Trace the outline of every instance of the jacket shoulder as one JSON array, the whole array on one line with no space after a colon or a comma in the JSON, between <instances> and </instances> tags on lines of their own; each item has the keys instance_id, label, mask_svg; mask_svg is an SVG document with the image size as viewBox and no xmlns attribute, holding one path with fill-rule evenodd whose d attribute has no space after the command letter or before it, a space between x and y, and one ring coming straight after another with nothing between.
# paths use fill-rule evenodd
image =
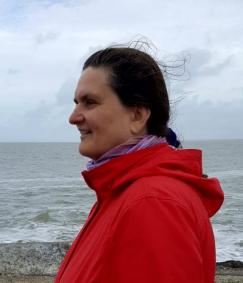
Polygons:
<instances>
[{"instance_id":1,"label":"jacket shoulder","mask_svg":"<svg viewBox=\"0 0 243 283\"><path fill-rule=\"evenodd\" d=\"M140 178L131 184L125 191L123 197L125 201L125 208L131 208L134 204L144 200L153 198L158 200L162 206L164 201L169 202L178 206L179 206L188 212L193 217L195 221L208 221L208 214L204 205L196 188L177 179L171 177L163 176L151 176L147 177Z\"/></svg>"},{"instance_id":2,"label":"jacket shoulder","mask_svg":"<svg viewBox=\"0 0 243 283\"><path fill-rule=\"evenodd\" d=\"M198 200L199 197L196 192L194 188L186 184L181 181L171 177L163 176L151 176L147 177L140 178L134 182L127 188L125 193L129 200L134 201L144 198L149 197L153 197L166 200L173 200L178 202L184 204L190 199L195 198Z\"/></svg>"}]
</instances>

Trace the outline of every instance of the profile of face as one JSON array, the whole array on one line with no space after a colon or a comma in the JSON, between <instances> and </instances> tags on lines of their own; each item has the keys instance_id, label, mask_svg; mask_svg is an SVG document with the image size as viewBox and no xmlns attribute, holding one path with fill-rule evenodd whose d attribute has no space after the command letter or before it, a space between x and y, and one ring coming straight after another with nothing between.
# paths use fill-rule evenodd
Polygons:
<instances>
[{"instance_id":1,"label":"profile of face","mask_svg":"<svg viewBox=\"0 0 243 283\"><path fill-rule=\"evenodd\" d=\"M77 128L80 133L80 140L79 150L80 154L95 160L97 159L107 151L112 148L127 141L130 138L134 136L140 136L146 134L146 123L150 114L150 110L143 107L127 107L122 104L119 98L109 85L108 82L109 71L101 67L97 68L91 67L87 67L82 73L77 85L75 93L74 101L76 105L69 119L70 123L77 126Z\"/></svg>"}]
</instances>

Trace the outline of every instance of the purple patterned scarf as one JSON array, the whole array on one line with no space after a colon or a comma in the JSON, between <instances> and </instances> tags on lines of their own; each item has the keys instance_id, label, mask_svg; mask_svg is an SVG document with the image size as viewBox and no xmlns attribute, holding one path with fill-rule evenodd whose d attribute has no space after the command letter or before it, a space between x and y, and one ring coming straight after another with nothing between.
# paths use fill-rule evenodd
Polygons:
<instances>
[{"instance_id":1,"label":"purple patterned scarf","mask_svg":"<svg viewBox=\"0 0 243 283\"><path fill-rule=\"evenodd\" d=\"M116 157L139 150L145 148L150 147L154 145L166 143L166 139L161 137L158 137L154 135L144 135L146 136L134 137L133 137L127 140L127 142L121 144L111 149L104 153L101 157L96 160L90 160L87 164L87 170L90 170L99 166L103 164Z\"/></svg>"}]
</instances>

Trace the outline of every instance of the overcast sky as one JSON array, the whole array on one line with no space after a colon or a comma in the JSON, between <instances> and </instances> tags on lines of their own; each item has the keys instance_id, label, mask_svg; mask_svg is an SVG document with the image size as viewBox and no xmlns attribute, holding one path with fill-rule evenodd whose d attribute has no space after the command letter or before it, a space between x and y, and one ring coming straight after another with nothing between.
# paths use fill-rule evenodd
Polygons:
<instances>
[{"instance_id":1,"label":"overcast sky","mask_svg":"<svg viewBox=\"0 0 243 283\"><path fill-rule=\"evenodd\" d=\"M185 75L175 80L171 77L167 78L172 106L171 124L182 139L214 139L243 138L243 16L243 1L239 0L172 0L168 1L156 0L125 0L121 1L103 0L60 1L56 0L0 0L0 141L79 141L79 136L74 127L68 124L68 117L72 108L75 85L80 74L83 60L93 51L114 43L126 43L141 36L148 38L158 49L152 51L156 58L168 62L175 59L186 58Z\"/></svg>"}]
</instances>

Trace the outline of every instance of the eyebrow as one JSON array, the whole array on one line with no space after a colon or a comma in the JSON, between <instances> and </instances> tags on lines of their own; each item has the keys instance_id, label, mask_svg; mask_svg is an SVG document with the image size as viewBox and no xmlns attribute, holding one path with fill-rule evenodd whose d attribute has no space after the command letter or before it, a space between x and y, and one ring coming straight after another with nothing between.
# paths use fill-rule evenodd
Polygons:
<instances>
[{"instance_id":1,"label":"eyebrow","mask_svg":"<svg viewBox=\"0 0 243 283\"><path fill-rule=\"evenodd\" d=\"M75 104L78 104L79 100L82 101L84 101L91 98L93 99L100 100L100 97L97 96L93 94L89 93L88 93L84 95L83 95L78 99L76 98L76 94L73 100Z\"/></svg>"}]
</instances>

